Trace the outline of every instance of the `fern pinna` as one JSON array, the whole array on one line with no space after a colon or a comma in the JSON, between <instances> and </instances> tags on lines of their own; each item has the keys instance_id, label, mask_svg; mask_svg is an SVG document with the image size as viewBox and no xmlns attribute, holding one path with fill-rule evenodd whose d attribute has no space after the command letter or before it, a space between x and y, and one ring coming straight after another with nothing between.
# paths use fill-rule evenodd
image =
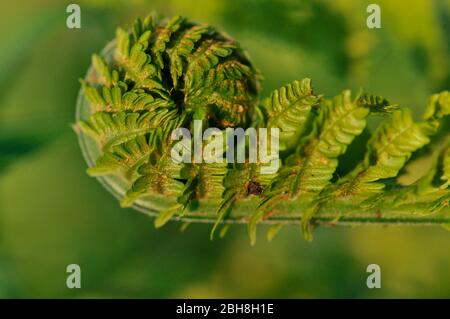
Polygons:
<instances>
[{"instance_id":1,"label":"fern pinna","mask_svg":"<svg viewBox=\"0 0 450 319\"><path fill-rule=\"evenodd\" d=\"M450 93L446 91L431 96L420 121L415 120L408 108L399 106L380 96L364 93L353 96L348 89L330 100L314 92L310 79L298 80L275 90L265 99L259 98L261 76L246 54L234 40L207 25L198 25L180 17L162 20L151 14L143 20L137 19L129 31L117 28L116 37L100 55L93 55L91 68L82 83L78 104L76 129L84 155L89 165L88 174L97 177L120 201L123 207L132 206L156 217L155 226L160 227L170 220L213 222L211 237L221 225L223 235L231 222L247 222L251 243L255 242L257 225L261 223L272 224L267 233L268 239L272 239L284 224L300 223L305 239L311 239L311 225L357 223L450 224L450 139L446 116L450 115ZM176 163L171 159L172 131L184 127L194 133L193 120L200 120L204 129L215 126L224 134L227 127L279 129L280 167L276 173L262 174L262 161L238 163L229 162L224 154L220 154L224 163ZM420 177L406 183L400 181L416 158L429 157L429 170ZM383 121L368 139L367 125L372 116ZM357 139L366 143L365 155L359 149L349 156L349 150ZM342 163L351 157L350 168L342 169ZM201 141L205 146L212 141Z\"/></svg>"}]
</instances>

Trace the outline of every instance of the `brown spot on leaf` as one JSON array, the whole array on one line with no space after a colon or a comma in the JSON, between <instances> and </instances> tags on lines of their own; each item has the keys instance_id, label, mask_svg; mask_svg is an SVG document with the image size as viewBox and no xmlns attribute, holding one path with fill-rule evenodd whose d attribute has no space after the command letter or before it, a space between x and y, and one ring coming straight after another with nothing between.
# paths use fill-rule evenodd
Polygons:
<instances>
[{"instance_id":1,"label":"brown spot on leaf","mask_svg":"<svg viewBox=\"0 0 450 319\"><path fill-rule=\"evenodd\" d=\"M255 195L261 195L263 189L261 185L257 182L253 181L250 181L247 186L248 194Z\"/></svg>"}]
</instances>

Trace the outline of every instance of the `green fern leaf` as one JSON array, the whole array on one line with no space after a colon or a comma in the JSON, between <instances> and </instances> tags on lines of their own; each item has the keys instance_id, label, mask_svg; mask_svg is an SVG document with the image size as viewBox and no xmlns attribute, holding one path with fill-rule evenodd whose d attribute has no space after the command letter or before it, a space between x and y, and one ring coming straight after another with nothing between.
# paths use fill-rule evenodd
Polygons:
<instances>
[{"instance_id":1,"label":"green fern leaf","mask_svg":"<svg viewBox=\"0 0 450 319\"><path fill-rule=\"evenodd\" d=\"M196 42L200 40L202 36L210 31L209 27L205 25L200 25L198 26L193 26L182 33L175 39L174 43L167 51L170 61L170 71L172 79L173 85L176 88L178 88L178 80L180 76L182 76L185 65L187 62L187 58L194 49Z\"/></svg>"},{"instance_id":2,"label":"green fern leaf","mask_svg":"<svg viewBox=\"0 0 450 319\"><path fill-rule=\"evenodd\" d=\"M159 228L165 225L176 213L182 209L183 205L178 204L171 207L170 208L159 213L157 217L155 218L154 223L155 228Z\"/></svg>"},{"instance_id":3,"label":"green fern leaf","mask_svg":"<svg viewBox=\"0 0 450 319\"><path fill-rule=\"evenodd\" d=\"M283 227L285 225L281 224L274 224L276 225L272 225L268 230L266 236L268 242L271 242L274 238L280 231Z\"/></svg>"},{"instance_id":4,"label":"green fern leaf","mask_svg":"<svg viewBox=\"0 0 450 319\"><path fill-rule=\"evenodd\" d=\"M166 50L166 46L169 42L173 34L180 29L181 25L185 20L185 19L179 16L175 16L167 22L166 26L156 29L154 36L153 42L151 47L151 51L155 59L155 63L159 69L163 69L164 67L163 54Z\"/></svg>"},{"instance_id":5,"label":"green fern leaf","mask_svg":"<svg viewBox=\"0 0 450 319\"><path fill-rule=\"evenodd\" d=\"M92 64L95 69L97 72L99 79L98 78L99 83L104 85L108 87L111 87L114 81L117 81L118 75L117 71L115 70L110 70L110 69L103 58L96 54L92 55Z\"/></svg>"},{"instance_id":6,"label":"green fern leaf","mask_svg":"<svg viewBox=\"0 0 450 319\"><path fill-rule=\"evenodd\" d=\"M159 194L168 197L179 197L182 193L184 189L184 183L180 181L182 165L181 164L177 164L171 159L170 155L165 154L160 158L158 159L156 163L149 162L139 167L138 172L142 176L138 178L127 192L120 204L124 207L129 207L141 196L152 194Z\"/></svg>"},{"instance_id":7,"label":"green fern leaf","mask_svg":"<svg viewBox=\"0 0 450 319\"><path fill-rule=\"evenodd\" d=\"M97 176L113 174L123 175L130 179L134 179L136 176L136 171L138 167L147 162L152 151L156 148L155 141L157 136L156 131L149 134L136 136L136 138L119 145L113 146L111 151L107 151L97 159L95 167L92 167L87 170L88 174L92 176Z\"/></svg>"},{"instance_id":8,"label":"green fern leaf","mask_svg":"<svg viewBox=\"0 0 450 319\"><path fill-rule=\"evenodd\" d=\"M201 87L188 96L188 108L194 100L196 104L210 105L215 115L214 117L223 127L234 126L237 124L245 124L247 119L248 113L255 101L254 95L250 94L252 85L248 80L252 71L249 67L241 63L235 59L230 59L217 64L216 68L210 69L205 77L204 77L197 83Z\"/></svg>"},{"instance_id":9,"label":"green fern leaf","mask_svg":"<svg viewBox=\"0 0 450 319\"><path fill-rule=\"evenodd\" d=\"M124 69L126 73L125 79L131 79L135 84L135 88L142 88L157 92L166 91L161 82L161 75L156 66L151 63L151 57L145 52L149 44L149 39L151 35L151 31L145 31L136 42L132 41L131 36L128 32L118 27L117 32L117 40L116 59Z\"/></svg>"},{"instance_id":10,"label":"green fern leaf","mask_svg":"<svg viewBox=\"0 0 450 319\"><path fill-rule=\"evenodd\" d=\"M290 156L287 161L286 165L281 169L279 177L275 180L276 186L275 188L284 189L289 193L291 197L320 193L329 183L336 169L338 162L337 158L344 153L355 137L361 134L366 125L366 118L369 114L371 110L367 107L351 100L350 91L345 91L331 101L327 100L323 101L319 115L315 119L313 130L310 135L306 137L297 154Z\"/></svg>"},{"instance_id":11,"label":"green fern leaf","mask_svg":"<svg viewBox=\"0 0 450 319\"><path fill-rule=\"evenodd\" d=\"M220 223L236 202L246 199L250 197L261 196L264 190L271 182L275 175L276 174L261 174L261 164L257 163L246 163L244 164L237 164L234 168L229 170L224 180L225 190L223 194L223 199L217 212L217 216L216 221L211 233L212 238L215 230ZM251 239L254 232L254 225L256 225L256 221L252 223L252 218L249 223L249 232Z\"/></svg>"},{"instance_id":12,"label":"green fern leaf","mask_svg":"<svg viewBox=\"0 0 450 319\"><path fill-rule=\"evenodd\" d=\"M93 112L115 112L132 110L130 111L140 111L145 110L150 111L160 107L174 107L175 105L172 101L160 98L156 98L149 94L141 90L133 90L127 91L126 83L120 82L121 87L117 86L110 88L106 86L99 88L94 87L86 83L82 83L86 98L90 104L91 108Z\"/></svg>"},{"instance_id":13,"label":"green fern leaf","mask_svg":"<svg viewBox=\"0 0 450 319\"><path fill-rule=\"evenodd\" d=\"M377 181L396 177L402 168L413 153L430 142L426 122L420 123L415 123L409 110L405 109L401 109L393 113L392 119L382 124L374 134L369 142L367 152L364 161L357 166L355 170L338 182L337 190L335 190L336 196L346 198L350 196L355 200L354 196L358 196L363 200L380 192L385 188L385 184Z\"/></svg>"},{"instance_id":14,"label":"green fern leaf","mask_svg":"<svg viewBox=\"0 0 450 319\"><path fill-rule=\"evenodd\" d=\"M144 32L149 31L153 34L154 28L155 14L151 14L147 16L146 16L144 20L139 19L138 17L134 22L132 26L132 31L133 39L136 43L137 42Z\"/></svg>"},{"instance_id":15,"label":"green fern leaf","mask_svg":"<svg viewBox=\"0 0 450 319\"><path fill-rule=\"evenodd\" d=\"M323 100L319 114L315 119L312 132L304 140L300 146L297 154L290 156L270 188L278 190L260 204L260 210L266 210L286 195L290 198L295 198L301 196L312 200L317 196L329 185L338 164L338 157L346 152L348 146L366 127L366 119L370 112L389 111L388 104L366 103L359 98L352 102L350 91L345 91L331 101ZM318 203L315 199L302 216L302 228L306 239L310 239L309 221L316 212ZM257 212L254 216L260 216L262 212Z\"/></svg>"},{"instance_id":16,"label":"green fern leaf","mask_svg":"<svg viewBox=\"0 0 450 319\"><path fill-rule=\"evenodd\" d=\"M172 123L180 124L183 119L179 117L176 109L171 110L163 108L153 112L137 113L128 113L123 111L116 113L99 112L91 115L88 123L80 122L79 126L83 132L95 138L102 146L104 150L109 150L112 146L120 144L144 134L149 133L158 128Z\"/></svg>"},{"instance_id":17,"label":"green fern leaf","mask_svg":"<svg viewBox=\"0 0 450 319\"><path fill-rule=\"evenodd\" d=\"M218 228L229 220L247 221L250 241L255 244L259 222L276 223L266 234L270 241L283 225L299 218L305 239L311 240L311 224L359 222L425 222L448 223L450 199L450 146L442 144L449 140L446 116L450 115L450 92L445 91L431 96L421 122L414 122L410 111L391 103L382 96L363 93L352 99L350 91L345 91L330 101L313 93L310 79L295 81L275 91L259 105L260 74L252 65L246 54L234 40L210 27L189 22L178 16L170 20L161 20L150 14L144 21L137 19L129 31L118 28L115 42L104 50L104 56L92 55L92 65L82 85L82 95L78 106L76 132L80 133L81 145L89 163L96 162L95 166L88 169L90 175L115 174L114 178L102 179L108 183L120 180L120 185L109 185L125 194L121 206L131 206L136 202L141 209L156 209L161 212L154 222L159 228L172 218L215 218L211 239ZM203 128L218 127L225 135L227 127L258 128L280 128L279 172L272 175L262 174L264 158L250 164L250 149L246 142L238 144L238 150L245 150L244 164L236 164L221 153L224 163L200 163L178 164L171 159L172 131L183 125L195 136L202 130L194 124L194 120L201 120ZM367 150L358 153L359 142L364 142L365 135L359 138L351 154L364 159L358 163L349 163L346 155L338 172L349 171L349 165L354 165L353 170L339 179L336 172L341 159L355 139L367 129L368 116L373 113L393 113L375 131L367 144ZM430 154L433 161L430 170L420 178L412 174L408 182L400 175ZM220 234L224 235L229 227L224 225ZM217 207L215 213L209 207ZM415 152L414 162L410 159ZM83 142L90 135L88 143Z\"/></svg>"},{"instance_id":18,"label":"green fern leaf","mask_svg":"<svg viewBox=\"0 0 450 319\"><path fill-rule=\"evenodd\" d=\"M272 92L270 96L262 103L263 109L267 114L268 120L267 124L268 128L276 127L280 129L280 150L285 150L294 147L304 129L306 123L310 114L311 108L317 105L320 97L314 95L312 89L310 79L302 79L304 80L294 82Z\"/></svg>"},{"instance_id":19,"label":"green fern leaf","mask_svg":"<svg viewBox=\"0 0 450 319\"><path fill-rule=\"evenodd\" d=\"M199 48L196 49L189 57L186 72L184 76L185 90L187 97L192 96L194 91L202 86L204 74L219 63L219 58L224 58L230 55L236 47L232 42L215 41L210 39L204 41Z\"/></svg>"}]
</instances>

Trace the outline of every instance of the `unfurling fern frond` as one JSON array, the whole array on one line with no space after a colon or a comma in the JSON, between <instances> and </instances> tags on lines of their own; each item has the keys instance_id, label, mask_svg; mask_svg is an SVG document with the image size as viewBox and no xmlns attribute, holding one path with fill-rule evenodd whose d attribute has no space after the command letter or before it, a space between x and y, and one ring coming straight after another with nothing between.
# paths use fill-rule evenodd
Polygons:
<instances>
[{"instance_id":1,"label":"unfurling fern frond","mask_svg":"<svg viewBox=\"0 0 450 319\"><path fill-rule=\"evenodd\" d=\"M447 144L450 138L447 118L450 114L450 92L444 91L430 97L421 121L414 121L411 111L392 103L382 96L363 93L352 97L348 89L331 100L315 93L308 78L293 82L273 91L267 98L259 100L261 75L235 40L206 25L198 25L178 16L165 21L151 15L143 20L137 19L128 31L118 27L115 40L108 45L102 55L92 55L92 66L82 84L75 127L80 137L80 144L89 164L88 173L98 178L118 196L122 196L121 206L133 206L156 216L155 226L160 227L173 218L186 221L205 220L213 223L210 238L224 224L219 236L224 237L228 229L228 222L246 222L251 243L256 242L257 228L260 223L272 223L266 237L271 240L285 224L299 223L306 239L312 239L311 228L313 224L384 223L428 223L450 224L450 148ZM203 150L213 144L201 134L208 128L217 128L221 137L228 136L227 130L234 128L257 132L260 140L252 145L246 131L244 141L237 141L240 154L228 154L229 144L210 160L197 161L189 152L191 161L180 163L172 158L174 129L181 129L195 138L182 146L195 146L197 141ZM406 183L403 174L416 164L419 156L421 160L429 155L429 169ZM277 171L267 172L266 162L273 155L261 153L268 140L279 138L279 143L270 146L270 151L275 151ZM368 124L371 114L383 115L382 123L372 133ZM256 149L259 157L252 161ZM269 129L262 136L261 129Z\"/></svg>"}]
</instances>

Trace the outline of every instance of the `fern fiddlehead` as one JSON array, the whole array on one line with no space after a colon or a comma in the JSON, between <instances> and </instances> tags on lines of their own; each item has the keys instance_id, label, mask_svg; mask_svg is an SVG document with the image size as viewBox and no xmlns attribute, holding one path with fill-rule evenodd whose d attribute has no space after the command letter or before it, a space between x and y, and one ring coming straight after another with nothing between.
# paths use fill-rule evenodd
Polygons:
<instances>
[{"instance_id":1,"label":"fern fiddlehead","mask_svg":"<svg viewBox=\"0 0 450 319\"><path fill-rule=\"evenodd\" d=\"M84 154L89 164L88 174L96 177L119 198L122 206L131 206L156 215L155 226L160 227L171 219L199 220L214 222L210 238L221 224L234 221L247 222L251 242L255 242L257 225L262 222L275 224L268 231L268 239L272 239L285 223L300 223L306 239L311 239L311 223L403 222L432 223L450 223L450 145L430 150L435 160L427 175L407 186L396 179L413 154L430 143L438 131L448 138L448 128L443 125L443 118L450 114L450 93L446 91L431 96L421 122L416 122L407 108L392 104L385 97L364 93L352 98L348 89L331 100L314 93L310 79L295 81L272 92L269 97L260 100L259 94L261 77L246 54L235 41L206 25L198 25L179 16L166 20L151 15L143 20L137 19L128 31L118 27L115 38L100 55L93 55L91 68L82 83L79 101L76 127ZM243 163L231 163L223 152L218 156L224 161L177 163L171 157L172 133L175 129L186 128L195 136L195 120L201 121L203 129L216 128L222 137L230 127L248 129L279 128L280 167L276 173L262 174L262 160L252 163L246 155ZM386 118L369 140L363 160L344 176L336 176L340 160L354 140L366 129L371 114L381 114ZM211 145L211 140L200 141L202 148ZM248 151L248 140L242 146Z\"/></svg>"}]
</instances>

